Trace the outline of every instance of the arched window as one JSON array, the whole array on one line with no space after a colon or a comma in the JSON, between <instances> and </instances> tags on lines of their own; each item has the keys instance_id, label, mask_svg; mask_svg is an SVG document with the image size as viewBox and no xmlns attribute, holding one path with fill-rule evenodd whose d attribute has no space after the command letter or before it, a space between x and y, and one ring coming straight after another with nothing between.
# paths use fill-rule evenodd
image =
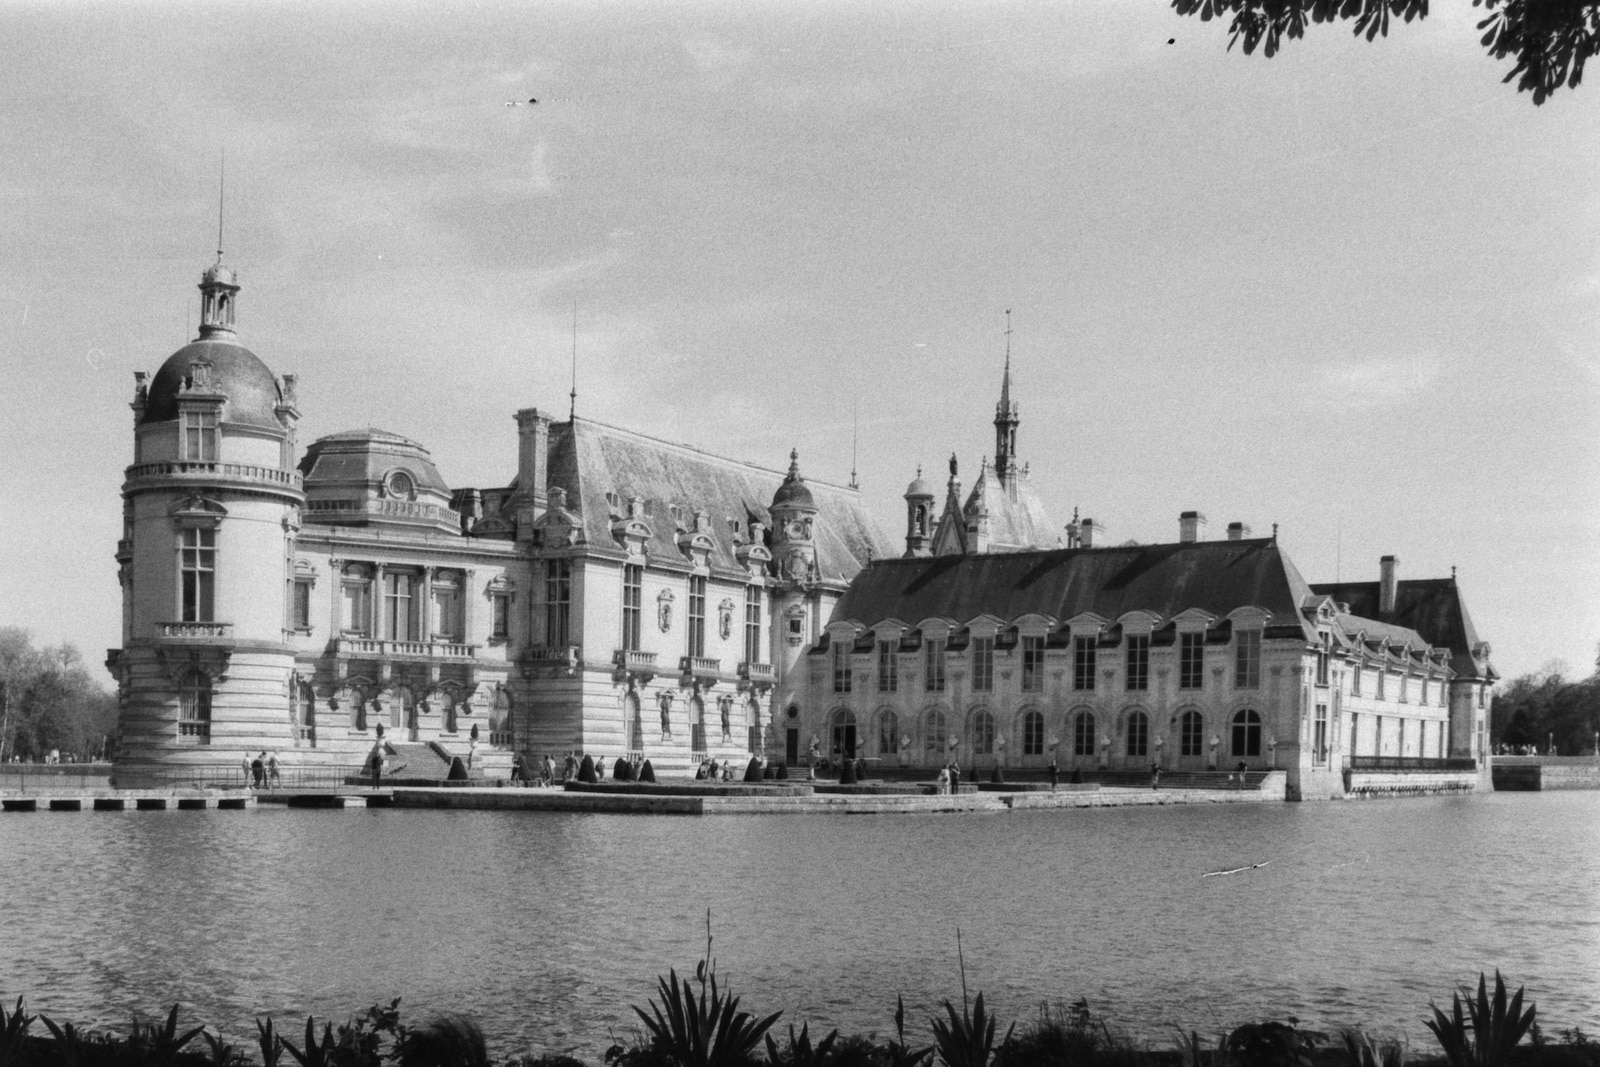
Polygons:
<instances>
[{"instance_id":1,"label":"arched window","mask_svg":"<svg viewBox=\"0 0 1600 1067\"><path fill-rule=\"evenodd\" d=\"M198 744L210 744L212 687L209 677L195 670L185 677L179 689L179 709L178 736L180 741Z\"/></svg>"},{"instance_id":2,"label":"arched window","mask_svg":"<svg viewBox=\"0 0 1600 1067\"><path fill-rule=\"evenodd\" d=\"M1231 741L1231 754L1236 757L1258 757L1261 753L1261 718L1255 711L1247 709L1236 713L1232 720Z\"/></svg>"},{"instance_id":3,"label":"arched window","mask_svg":"<svg viewBox=\"0 0 1600 1067\"><path fill-rule=\"evenodd\" d=\"M1149 718L1144 712L1134 711L1128 716L1126 734L1126 754L1130 757L1144 757L1148 755L1149 745Z\"/></svg>"},{"instance_id":4,"label":"arched window","mask_svg":"<svg viewBox=\"0 0 1600 1067\"><path fill-rule=\"evenodd\" d=\"M293 686L293 695L291 699L291 716L296 742L315 746L315 699L310 685L302 681L296 681Z\"/></svg>"},{"instance_id":5,"label":"arched window","mask_svg":"<svg viewBox=\"0 0 1600 1067\"><path fill-rule=\"evenodd\" d=\"M1095 716L1090 712L1081 710L1074 718L1074 756L1092 756L1095 750L1096 730Z\"/></svg>"},{"instance_id":6,"label":"arched window","mask_svg":"<svg viewBox=\"0 0 1600 1067\"><path fill-rule=\"evenodd\" d=\"M442 727L445 732L455 732L457 728L457 718L456 701L454 693L449 690L439 690L439 708L441 713Z\"/></svg>"},{"instance_id":7,"label":"arched window","mask_svg":"<svg viewBox=\"0 0 1600 1067\"><path fill-rule=\"evenodd\" d=\"M891 709L885 709L879 713L878 747L878 756L883 757L895 756L899 750L900 727L897 713Z\"/></svg>"},{"instance_id":8,"label":"arched window","mask_svg":"<svg viewBox=\"0 0 1600 1067\"><path fill-rule=\"evenodd\" d=\"M947 757L948 741L946 719L942 711L936 709L927 713L924 732L926 754L931 758L942 761Z\"/></svg>"},{"instance_id":9,"label":"arched window","mask_svg":"<svg viewBox=\"0 0 1600 1067\"><path fill-rule=\"evenodd\" d=\"M1022 724L1023 748L1021 753L1025 756L1038 756L1044 753L1044 715L1037 711L1030 711L1024 714Z\"/></svg>"},{"instance_id":10,"label":"arched window","mask_svg":"<svg viewBox=\"0 0 1600 1067\"><path fill-rule=\"evenodd\" d=\"M980 710L972 718L972 742L974 755L993 755L995 747L995 724L993 715L988 711Z\"/></svg>"},{"instance_id":11,"label":"arched window","mask_svg":"<svg viewBox=\"0 0 1600 1067\"><path fill-rule=\"evenodd\" d=\"M1203 719L1199 712L1191 710L1184 713L1180 719L1180 756L1198 756L1203 754Z\"/></svg>"},{"instance_id":12,"label":"arched window","mask_svg":"<svg viewBox=\"0 0 1600 1067\"><path fill-rule=\"evenodd\" d=\"M501 688L496 691L489 716L489 741L491 746L499 748L510 748L513 743L513 733L510 698L508 690Z\"/></svg>"},{"instance_id":13,"label":"arched window","mask_svg":"<svg viewBox=\"0 0 1600 1067\"><path fill-rule=\"evenodd\" d=\"M352 686L345 690L345 696L347 701L350 727L356 730L365 731L368 727L366 708L366 693L359 687Z\"/></svg>"},{"instance_id":14,"label":"arched window","mask_svg":"<svg viewBox=\"0 0 1600 1067\"><path fill-rule=\"evenodd\" d=\"M391 729L409 728L415 725L415 708L414 697L409 687L399 686L393 694L389 702L389 711L388 724Z\"/></svg>"},{"instance_id":15,"label":"arched window","mask_svg":"<svg viewBox=\"0 0 1600 1067\"><path fill-rule=\"evenodd\" d=\"M624 713L629 733L629 748L631 752L642 754L644 747L644 732L641 703L637 693L629 690L624 699Z\"/></svg>"},{"instance_id":16,"label":"arched window","mask_svg":"<svg viewBox=\"0 0 1600 1067\"><path fill-rule=\"evenodd\" d=\"M698 696L691 698L690 706L691 738L691 748L694 753L703 754L707 752L704 719L705 715L704 700Z\"/></svg>"},{"instance_id":17,"label":"arched window","mask_svg":"<svg viewBox=\"0 0 1600 1067\"><path fill-rule=\"evenodd\" d=\"M751 696L746 703L747 724L748 732L748 750L752 755L761 753L762 727L760 705L758 700L755 696Z\"/></svg>"},{"instance_id":18,"label":"arched window","mask_svg":"<svg viewBox=\"0 0 1600 1067\"><path fill-rule=\"evenodd\" d=\"M857 722L855 714L847 709L838 709L832 714L830 731L831 737L830 756L835 759L852 759L856 757L857 749Z\"/></svg>"}]
</instances>

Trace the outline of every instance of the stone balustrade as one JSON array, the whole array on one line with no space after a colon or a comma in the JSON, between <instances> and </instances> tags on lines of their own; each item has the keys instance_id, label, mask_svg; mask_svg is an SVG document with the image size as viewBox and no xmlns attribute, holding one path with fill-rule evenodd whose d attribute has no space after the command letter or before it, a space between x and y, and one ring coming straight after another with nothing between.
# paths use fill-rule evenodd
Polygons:
<instances>
[{"instance_id":1,"label":"stone balustrade","mask_svg":"<svg viewBox=\"0 0 1600 1067\"><path fill-rule=\"evenodd\" d=\"M161 638L166 639L212 641L231 641L233 634L233 624L225 622L165 622L160 624Z\"/></svg>"},{"instance_id":2,"label":"stone balustrade","mask_svg":"<svg viewBox=\"0 0 1600 1067\"><path fill-rule=\"evenodd\" d=\"M199 481L224 481L266 484L298 491L303 488L303 477L299 471L230 462L176 461L163 461L131 465L125 474L129 481L156 478L174 478Z\"/></svg>"}]
</instances>

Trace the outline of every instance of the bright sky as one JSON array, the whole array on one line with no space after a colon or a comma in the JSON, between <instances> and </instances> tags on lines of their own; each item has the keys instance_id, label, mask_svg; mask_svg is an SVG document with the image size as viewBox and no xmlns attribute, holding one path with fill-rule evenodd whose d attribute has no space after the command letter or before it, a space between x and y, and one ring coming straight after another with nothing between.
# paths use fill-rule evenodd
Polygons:
<instances>
[{"instance_id":1,"label":"bright sky","mask_svg":"<svg viewBox=\"0 0 1600 1067\"><path fill-rule=\"evenodd\" d=\"M1402 578L1458 574L1475 621L1508 678L1558 657L1587 675L1600 633L1600 182L1600 85L1534 107L1481 51L1466 0L1369 46L1332 27L1270 61L1226 53L1226 27L1175 17L1162 0L1026 3L717 3L0 4L0 349L10 386L0 483L0 621L80 645L93 662L120 640L115 561L123 467L131 460L132 371L153 370L195 330L198 276L215 254L218 156L227 152L226 261L241 273L240 336L275 372L301 375L302 439L372 424L422 441L452 485L504 485L515 473L514 409L531 404L565 414L576 302L579 414L782 469L793 446L811 478L847 481L858 410L860 484L891 535L903 531L902 492L921 464L939 486L955 450L967 484L992 446L1006 307L1011 309L1020 452L1057 523L1079 507L1119 540L1174 541L1179 511L1272 528L1309 581L1375 579L1380 554L1398 554Z\"/></svg>"}]
</instances>

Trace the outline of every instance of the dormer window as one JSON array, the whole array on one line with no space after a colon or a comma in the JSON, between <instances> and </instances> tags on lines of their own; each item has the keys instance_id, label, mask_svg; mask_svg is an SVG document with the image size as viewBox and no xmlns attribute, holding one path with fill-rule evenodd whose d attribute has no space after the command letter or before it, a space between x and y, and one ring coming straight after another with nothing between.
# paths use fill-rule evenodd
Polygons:
<instances>
[{"instance_id":1,"label":"dormer window","mask_svg":"<svg viewBox=\"0 0 1600 1067\"><path fill-rule=\"evenodd\" d=\"M218 414L214 411L203 411L185 410L181 415L183 460L194 462L216 462L218 457Z\"/></svg>"},{"instance_id":2,"label":"dormer window","mask_svg":"<svg viewBox=\"0 0 1600 1067\"><path fill-rule=\"evenodd\" d=\"M1320 644L1316 653L1316 667L1315 684L1319 686L1327 686L1329 682L1329 667L1331 640L1331 635L1327 632L1322 632L1320 636Z\"/></svg>"}]
</instances>

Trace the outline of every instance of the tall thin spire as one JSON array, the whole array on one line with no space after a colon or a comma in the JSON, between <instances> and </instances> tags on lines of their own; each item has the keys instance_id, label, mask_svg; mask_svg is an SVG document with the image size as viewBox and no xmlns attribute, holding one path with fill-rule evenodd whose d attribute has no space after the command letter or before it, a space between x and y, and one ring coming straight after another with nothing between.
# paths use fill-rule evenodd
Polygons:
<instances>
[{"instance_id":1,"label":"tall thin spire","mask_svg":"<svg viewBox=\"0 0 1600 1067\"><path fill-rule=\"evenodd\" d=\"M1011 310L1006 308L1005 349L1005 362L1001 393L994 422L996 432L995 473L1009 493L1013 490L1017 466L1016 455L1016 431L1019 421L1017 405L1011 400L1011 384L1010 365L1012 329L1011 324Z\"/></svg>"},{"instance_id":2,"label":"tall thin spire","mask_svg":"<svg viewBox=\"0 0 1600 1067\"><path fill-rule=\"evenodd\" d=\"M849 487L853 489L859 489L857 470L859 427L859 396L853 396L852 427L852 466Z\"/></svg>"},{"instance_id":3,"label":"tall thin spire","mask_svg":"<svg viewBox=\"0 0 1600 1067\"><path fill-rule=\"evenodd\" d=\"M577 327L577 301L574 297L573 308L572 331L571 380L571 390L569 396L569 421L575 420L576 386Z\"/></svg>"},{"instance_id":4,"label":"tall thin spire","mask_svg":"<svg viewBox=\"0 0 1600 1067\"><path fill-rule=\"evenodd\" d=\"M218 222L218 239L217 260L220 264L223 254L223 231L225 196L225 146L222 150L219 168L219 199Z\"/></svg>"}]
</instances>

